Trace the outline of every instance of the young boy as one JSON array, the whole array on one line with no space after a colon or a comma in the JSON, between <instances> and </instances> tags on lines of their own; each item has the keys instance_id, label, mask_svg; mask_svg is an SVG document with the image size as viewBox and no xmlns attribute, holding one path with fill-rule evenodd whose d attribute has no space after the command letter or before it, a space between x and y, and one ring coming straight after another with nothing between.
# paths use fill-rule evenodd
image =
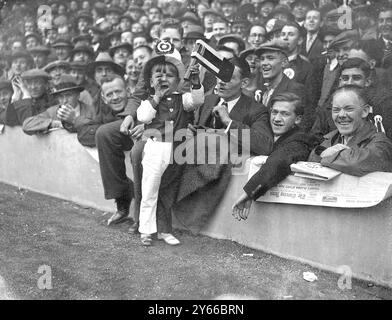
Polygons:
<instances>
[{"instance_id":1,"label":"young boy","mask_svg":"<svg viewBox=\"0 0 392 320\"><path fill-rule=\"evenodd\" d=\"M144 75L151 96L147 99L142 101L137 111L137 119L146 124L144 136L148 138L146 142L142 140L143 145L138 147L144 148L142 163L142 172L141 191L142 197L140 207L139 230L141 237L142 244L148 246L152 244L152 235L158 231L158 239L162 239L170 245L176 245L180 243L171 233L171 208L175 200L175 196L171 190L175 190L174 185L179 182L182 171L182 166L174 162L170 164L171 155L178 142L173 143L169 137L174 136L178 130L187 128L188 124L192 123L194 115L194 110L204 103L204 89L200 84L197 66L192 67L191 80L191 91L183 94L178 93L178 86L184 75L185 71L179 54L176 50L172 55L177 54L178 58L167 55L156 56L148 61L144 70ZM157 139L157 135L163 139ZM170 184L170 188L164 187ZM151 135L156 137L151 139Z\"/></svg>"}]
</instances>

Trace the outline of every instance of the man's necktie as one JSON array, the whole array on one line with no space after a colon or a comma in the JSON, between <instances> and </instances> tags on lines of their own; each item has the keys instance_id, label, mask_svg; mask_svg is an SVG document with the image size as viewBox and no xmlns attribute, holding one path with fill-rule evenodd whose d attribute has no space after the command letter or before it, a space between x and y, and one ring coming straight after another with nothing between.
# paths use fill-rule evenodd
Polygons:
<instances>
[{"instance_id":1,"label":"man's necktie","mask_svg":"<svg viewBox=\"0 0 392 320\"><path fill-rule=\"evenodd\" d=\"M306 48L306 52L309 52L313 42L313 35L309 35L307 41Z\"/></svg>"},{"instance_id":2,"label":"man's necktie","mask_svg":"<svg viewBox=\"0 0 392 320\"><path fill-rule=\"evenodd\" d=\"M221 120L219 115L216 113L214 113L213 116L213 128L216 129L222 129L224 126ZM228 106L227 102L224 102L220 105L226 108L228 112Z\"/></svg>"},{"instance_id":3,"label":"man's necktie","mask_svg":"<svg viewBox=\"0 0 392 320\"><path fill-rule=\"evenodd\" d=\"M267 89L263 95L262 102L264 106L267 106L269 101L272 94L272 89L270 88L268 89L267 87Z\"/></svg>"}]
</instances>

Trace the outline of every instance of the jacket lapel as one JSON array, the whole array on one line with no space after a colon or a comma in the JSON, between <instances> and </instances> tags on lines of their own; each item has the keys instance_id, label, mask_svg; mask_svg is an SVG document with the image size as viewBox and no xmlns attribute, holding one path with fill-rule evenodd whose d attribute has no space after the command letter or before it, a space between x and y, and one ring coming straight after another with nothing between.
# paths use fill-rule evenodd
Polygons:
<instances>
[{"instance_id":1,"label":"jacket lapel","mask_svg":"<svg viewBox=\"0 0 392 320\"><path fill-rule=\"evenodd\" d=\"M243 119L247 113L248 108L250 105L250 100L248 103L247 98L244 94L243 95L242 93L240 98L229 113L230 117L234 119L239 121Z\"/></svg>"}]
</instances>

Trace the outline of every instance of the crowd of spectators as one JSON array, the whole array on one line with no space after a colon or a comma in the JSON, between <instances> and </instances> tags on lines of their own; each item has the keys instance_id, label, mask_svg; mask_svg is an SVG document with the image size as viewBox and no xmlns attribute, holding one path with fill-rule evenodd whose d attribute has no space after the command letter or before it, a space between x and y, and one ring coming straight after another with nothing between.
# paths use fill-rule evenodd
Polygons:
<instances>
[{"instance_id":1,"label":"crowd of spectators","mask_svg":"<svg viewBox=\"0 0 392 320\"><path fill-rule=\"evenodd\" d=\"M174 209L190 211L204 206L209 213L216 207L227 184L227 172L234 164L214 166L169 162L180 142L165 142L165 137L187 130L187 144L193 143L200 132L214 134L220 130L244 150L247 146L241 135L232 132L249 132L249 155L268 155L268 161L249 181L233 206L233 216L239 220L247 219L252 202L288 175L293 162L311 160L352 175L361 176L374 171L392 171L392 1L336 0L71 0L9 0L1 2L0 49L0 118L1 130L6 126L20 126L27 135L44 134L56 129L64 129L75 134L82 146L97 147L105 198L116 200L117 212L109 219L108 224L132 220L130 233L140 232L142 245L152 245L152 233L172 246L180 243L171 230L171 214ZM202 40L235 67L230 81L223 81L212 69L193 62L191 55L197 40ZM125 174L125 150L131 150L133 181ZM130 203L135 200L133 219L129 218ZM152 131L158 132L163 142L153 138ZM205 196L215 198L210 201L202 201ZM187 69L191 76L184 79Z\"/></svg>"}]
</instances>

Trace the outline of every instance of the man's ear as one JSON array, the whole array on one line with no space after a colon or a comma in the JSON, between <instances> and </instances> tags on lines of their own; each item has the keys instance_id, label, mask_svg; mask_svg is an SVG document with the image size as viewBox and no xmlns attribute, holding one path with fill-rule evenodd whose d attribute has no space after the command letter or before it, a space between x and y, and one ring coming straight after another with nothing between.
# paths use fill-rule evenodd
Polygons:
<instances>
[{"instance_id":1,"label":"man's ear","mask_svg":"<svg viewBox=\"0 0 392 320\"><path fill-rule=\"evenodd\" d=\"M281 62L282 68L283 69L284 69L289 66L289 61L287 56L286 58L285 54L282 58Z\"/></svg>"},{"instance_id":2,"label":"man's ear","mask_svg":"<svg viewBox=\"0 0 392 320\"><path fill-rule=\"evenodd\" d=\"M302 121L302 115L297 115L294 124L295 122L295 125L299 126L299 125Z\"/></svg>"},{"instance_id":3,"label":"man's ear","mask_svg":"<svg viewBox=\"0 0 392 320\"><path fill-rule=\"evenodd\" d=\"M370 112L370 106L369 104L365 104L367 105L363 106L361 114L361 117L362 119L366 119Z\"/></svg>"},{"instance_id":4,"label":"man's ear","mask_svg":"<svg viewBox=\"0 0 392 320\"><path fill-rule=\"evenodd\" d=\"M300 36L298 39L298 46L301 47L304 40L303 36Z\"/></svg>"},{"instance_id":5,"label":"man's ear","mask_svg":"<svg viewBox=\"0 0 392 320\"><path fill-rule=\"evenodd\" d=\"M374 69L376 65L376 60L374 59L370 59L369 64L371 69Z\"/></svg>"},{"instance_id":6,"label":"man's ear","mask_svg":"<svg viewBox=\"0 0 392 320\"><path fill-rule=\"evenodd\" d=\"M369 87L372 83L372 79L369 77L368 77L365 82L365 87Z\"/></svg>"},{"instance_id":7,"label":"man's ear","mask_svg":"<svg viewBox=\"0 0 392 320\"><path fill-rule=\"evenodd\" d=\"M249 84L250 79L246 77L242 79L241 82L241 89L242 89L246 88Z\"/></svg>"}]
</instances>

